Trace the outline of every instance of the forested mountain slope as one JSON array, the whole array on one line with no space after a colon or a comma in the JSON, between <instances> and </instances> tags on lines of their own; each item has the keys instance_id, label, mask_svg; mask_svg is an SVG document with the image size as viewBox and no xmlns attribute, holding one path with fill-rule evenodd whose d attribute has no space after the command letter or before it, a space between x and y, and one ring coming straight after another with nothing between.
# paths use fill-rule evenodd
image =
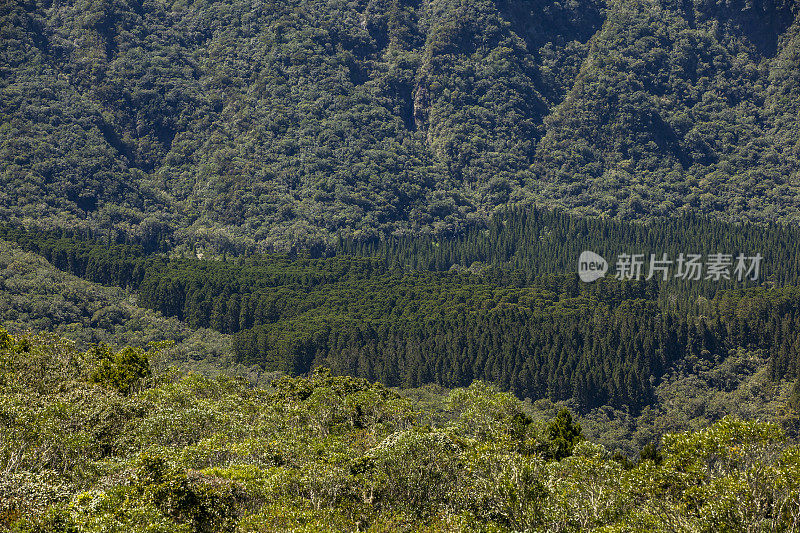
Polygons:
<instances>
[{"instance_id":1,"label":"forested mountain slope","mask_svg":"<svg viewBox=\"0 0 800 533\"><path fill-rule=\"evenodd\" d=\"M362 237L385 233L455 232L507 202L540 201L584 213L600 213L626 218L652 218L696 209L726 219L797 221L800 201L798 127L799 27L794 1L578 0L570 2L490 0L225 1L143 0L11 0L0 7L0 213L4 219L127 233L148 245L168 237L175 241L206 242L221 249L232 243L286 248L292 244L327 241L334 235Z\"/></svg>"}]
</instances>

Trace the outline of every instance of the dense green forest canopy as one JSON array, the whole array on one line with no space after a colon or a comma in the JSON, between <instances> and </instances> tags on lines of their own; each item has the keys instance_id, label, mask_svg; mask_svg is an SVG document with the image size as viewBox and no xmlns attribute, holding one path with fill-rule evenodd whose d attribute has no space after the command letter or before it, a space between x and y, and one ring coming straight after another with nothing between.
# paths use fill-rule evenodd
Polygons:
<instances>
[{"instance_id":1,"label":"dense green forest canopy","mask_svg":"<svg viewBox=\"0 0 800 533\"><path fill-rule=\"evenodd\" d=\"M732 354L749 353L766 364L768 375L775 383L799 377L800 331L796 230L780 226L734 225L686 215L669 224L647 224L583 218L547 210L515 210L495 218L486 230L474 230L457 239L394 239L372 244L340 240L337 254L328 257L302 253L209 258L149 253L139 245L118 244L5 227L1 235L43 256L59 268L93 282L134 290L139 305L185 322L189 328L209 328L232 336L233 359L245 368L257 366L264 372L306 373L319 366L395 386L412 387L433 383L448 387L465 386L477 379L489 381L524 398L574 402L581 412L608 405L637 414L655 401L661 381L677 365L693 360L719 365ZM598 250L676 251L681 250L762 253L766 262L762 279L751 281L618 281L611 277L586 285L574 273L579 252L586 245Z\"/></svg>"},{"instance_id":2,"label":"dense green forest canopy","mask_svg":"<svg viewBox=\"0 0 800 533\"><path fill-rule=\"evenodd\" d=\"M635 460L612 456L606 448L588 439L568 411L540 418L523 402L484 383L429 395L421 403L383 385L320 370L307 377L277 379L269 388L253 388L243 381L156 370L150 363L159 353L132 348L76 350L74 343L51 336L11 336L0 330L0 501L0 529L29 533L113 532L142 533L369 531L674 531L676 523L691 531L748 530L794 531L800 517L800 453L777 424L741 421L730 416L700 431L670 434L640 450Z\"/></svg>"},{"instance_id":3,"label":"dense green forest canopy","mask_svg":"<svg viewBox=\"0 0 800 533\"><path fill-rule=\"evenodd\" d=\"M738 223L727 223L691 213L671 218L641 222L621 221L604 217L587 217L572 215L553 208L517 208L504 209L491 218L486 225L475 227L457 236L409 236L367 240L339 239L334 249L336 253L378 257L390 267L443 271L452 269L488 273L499 268L516 270L523 273L525 283L532 283L543 275L577 272L579 255L586 250L597 252L610 262L609 277L615 276L615 258L621 254L642 254L648 258L653 254L660 259L664 253L673 262L680 254L696 253L706 256L715 253L761 255L764 259L756 284L792 285L800 282L800 229L793 225ZM703 278L690 284L676 284L673 271L672 282L663 286L672 292L684 293L693 292L711 297L720 289L741 288L743 280L734 279L732 284L721 279L707 284Z\"/></svg>"},{"instance_id":4,"label":"dense green forest canopy","mask_svg":"<svg viewBox=\"0 0 800 533\"><path fill-rule=\"evenodd\" d=\"M9 0L0 6L0 207L2 219L60 227L120 232L148 245L162 241L199 242L219 250L234 246L286 249L297 243L332 243L337 235L365 239L381 234L458 233L505 204L537 201L582 213L646 219L699 210L724 220L798 221L800 28L796 2L785 0L475 0L294 0L288 1L80 0Z\"/></svg>"},{"instance_id":5,"label":"dense green forest canopy","mask_svg":"<svg viewBox=\"0 0 800 533\"><path fill-rule=\"evenodd\" d=\"M800 366L800 7L790 0L9 0L0 5L0 530L23 532L412 531L797 531L800 520ZM726 254L764 259L760 276L749 279L614 280L614 257L635 254ZM587 249L606 257L613 272L589 285L576 276L578 255Z\"/></svg>"},{"instance_id":6,"label":"dense green forest canopy","mask_svg":"<svg viewBox=\"0 0 800 533\"><path fill-rule=\"evenodd\" d=\"M187 365L210 374L234 371L231 359L231 337L208 329L194 329L172 317L165 317L157 312L138 306L135 296L121 288L100 285L59 270L41 256L21 249L9 243L0 241L0 326L14 334L33 331L53 333L70 338L81 350L98 343L120 346L129 345L143 349L152 343L160 343L163 360L153 364L178 366ZM257 382L260 376L242 368L235 371Z\"/></svg>"},{"instance_id":7,"label":"dense green forest canopy","mask_svg":"<svg viewBox=\"0 0 800 533\"><path fill-rule=\"evenodd\" d=\"M222 375L246 378L249 383L263 387L284 372L266 370L260 364L242 365L232 351L232 336L205 329L193 329L185 323L137 305L136 294L119 288L104 286L60 271L42 257L9 244L0 243L0 326L23 336L28 331L53 332L68 338L74 350L82 351L99 342L122 348L128 344L140 349L158 345L157 356L149 360L155 373L170 367L211 377ZM800 400L800 389L790 375L775 375L770 349L738 347L725 356L691 355L672 364L661 379L652 383L651 400L637 415L626 405L615 407L605 405L588 410L574 398L558 401L541 397L528 406L531 416L553 418L561 408L570 408L579 419L586 436L611 451L631 458L637 456L640 448L668 433L702 429L727 415L780 423L790 437L798 432L798 419L793 413ZM419 388L403 389L403 393L429 412L425 420L440 421L439 409L429 399L446 393L434 383Z\"/></svg>"}]
</instances>

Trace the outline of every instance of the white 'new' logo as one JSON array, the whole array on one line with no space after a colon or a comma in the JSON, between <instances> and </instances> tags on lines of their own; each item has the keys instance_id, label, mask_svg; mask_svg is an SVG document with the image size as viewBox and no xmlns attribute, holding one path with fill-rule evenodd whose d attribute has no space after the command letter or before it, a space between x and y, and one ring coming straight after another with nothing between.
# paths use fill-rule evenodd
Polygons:
<instances>
[{"instance_id":1,"label":"white 'new' logo","mask_svg":"<svg viewBox=\"0 0 800 533\"><path fill-rule=\"evenodd\" d=\"M590 251L583 251L580 256L579 259L578 271L580 279L584 282L592 282L602 277L604 277L608 269L608 264L602 256Z\"/></svg>"}]
</instances>

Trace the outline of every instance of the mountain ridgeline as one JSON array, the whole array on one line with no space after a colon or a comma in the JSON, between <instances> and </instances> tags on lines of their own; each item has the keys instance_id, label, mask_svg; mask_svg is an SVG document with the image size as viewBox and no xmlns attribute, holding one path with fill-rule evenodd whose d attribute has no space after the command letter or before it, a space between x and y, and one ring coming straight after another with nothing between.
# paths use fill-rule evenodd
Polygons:
<instances>
[{"instance_id":1,"label":"mountain ridgeline","mask_svg":"<svg viewBox=\"0 0 800 533\"><path fill-rule=\"evenodd\" d=\"M196 243L219 251L245 248L286 250L297 244L333 243L339 236L363 241L384 234L451 234L485 221L500 205L536 202L583 214L602 214L624 219L648 219L699 211L723 220L797 222L798 216L800 28L796 3L789 0L516 0L293 0L289 1L79 0L13 0L0 5L0 185L0 215L3 220L86 231L119 233L146 245Z\"/></svg>"}]
</instances>

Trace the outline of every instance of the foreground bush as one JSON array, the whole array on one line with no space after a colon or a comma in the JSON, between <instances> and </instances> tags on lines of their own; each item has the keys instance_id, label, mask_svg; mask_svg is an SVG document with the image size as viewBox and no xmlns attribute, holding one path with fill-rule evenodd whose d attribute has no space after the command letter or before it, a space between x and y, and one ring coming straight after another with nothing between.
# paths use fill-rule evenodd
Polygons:
<instances>
[{"instance_id":1,"label":"foreground bush","mask_svg":"<svg viewBox=\"0 0 800 533\"><path fill-rule=\"evenodd\" d=\"M638 463L613 458L602 446L586 441L567 411L550 421L530 419L517 399L481 382L450 392L441 404L446 421L432 425L423 424L426 413L393 390L359 379L332 375L322 368L307 378L281 378L267 391L230 378L209 379L196 375L152 374L142 365L152 354L100 347L83 354L59 338L14 338L2 332L0 344L0 529L30 532L403 531L795 531L800 523L800 449L789 444L777 425L726 418L699 432L665 435L658 449L646 449Z\"/></svg>"}]
</instances>

